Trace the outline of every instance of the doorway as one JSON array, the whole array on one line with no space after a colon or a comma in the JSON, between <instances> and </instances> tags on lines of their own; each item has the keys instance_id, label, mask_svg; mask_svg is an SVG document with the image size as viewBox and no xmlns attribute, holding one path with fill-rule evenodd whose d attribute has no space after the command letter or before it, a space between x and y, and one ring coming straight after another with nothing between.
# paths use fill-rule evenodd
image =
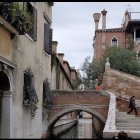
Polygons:
<instances>
[{"instance_id":1,"label":"doorway","mask_svg":"<svg viewBox=\"0 0 140 140\"><path fill-rule=\"evenodd\" d=\"M3 109L7 107L3 107L4 103L3 96L5 91L10 91L10 83L7 75L4 71L0 71L0 138L4 137L2 135L4 134L2 134L4 130L3 131L4 127L2 126L6 123L2 122L5 120L3 118L7 115L6 111Z\"/></svg>"}]
</instances>

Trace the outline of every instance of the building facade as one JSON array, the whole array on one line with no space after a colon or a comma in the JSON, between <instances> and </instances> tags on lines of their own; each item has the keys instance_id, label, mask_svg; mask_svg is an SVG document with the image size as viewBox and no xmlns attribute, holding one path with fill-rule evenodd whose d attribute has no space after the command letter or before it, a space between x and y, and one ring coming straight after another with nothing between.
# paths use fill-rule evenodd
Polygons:
<instances>
[{"instance_id":1,"label":"building facade","mask_svg":"<svg viewBox=\"0 0 140 140\"><path fill-rule=\"evenodd\" d=\"M6 20L6 15L2 15L2 11L1 10L0 23L0 84L0 138L40 138L43 132L46 130L48 121L47 122L47 118L43 117L43 108L42 104L44 99L43 98L43 82L47 79L51 84L51 47L52 31L51 27L52 21L52 10L53 2L18 2L12 6L18 11L20 6L21 10L29 12L32 17L31 24L32 25L31 29L26 32L20 30L20 25L17 21L13 23ZM11 8L11 5L8 3L0 3L5 4L1 8L5 6ZM23 23L22 16L17 19ZM10 13L8 13L8 19L10 19ZM17 9L17 4L19 6Z\"/></svg>"},{"instance_id":2,"label":"building facade","mask_svg":"<svg viewBox=\"0 0 140 140\"><path fill-rule=\"evenodd\" d=\"M64 53L57 53L57 49L58 45L57 47L58 42L57 41L53 41L52 44L52 73L50 74L52 74L51 78L52 76L51 89L54 90L71 90L75 87L74 86L72 82L74 80L75 80L79 79L76 69L71 67L70 66L68 62L69 61L64 60Z\"/></svg>"},{"instance_id":3,"label":"building facade","mask_svg":"<svg viewBox=\"0 0 140 140\"><path fill-rule=\"evenodd\" d=\"M139 12L128 12L128 10L126 10L121 27L117 28L111 28L107 29L106 26L106 20L107 12L106 10L102 10L100 15L100 13L94 13L93 16L95 23L95 35L93 41L94 55L93 59L95 59L99 60L102 56L104 52L104 50L108 47L120 47L124 48L129 46L130 44L135 46L134 48L135 52L136 50L137 58L140 57L140 40L139 42L140 34L140 19L133 18L132 14L136 14ZM101 14L102 16L102 29L99 29L98 26L100 20Z\"/></svg>"},{"instance_id":4,"label":"building facade","mask_svg":"<svg viewBox=\"0 0 140 140\"><path fill-rule=\"evenodd\" d=\"M51 90L69 90L78 89L78 85L77 85L76 89L74 84L73 81L74 80L79 80L79 79L76 69L71 67L70 66L68 62L69 61L64 60L64 53L57 53L58 42L57 41L53 41L52 44L52 65L51 63L52 69L52 73L51 78L52 76L51 83ZM60 119L57 123L56 125L60 123L60 125L63 121L65 122L67 120L75 120L73 119L77 118L77 113L75 112L71 112L73 113L69 113L62 117ZM75 83L78 84L79 84L80 83Z\"/></svg>"}]
</instances>

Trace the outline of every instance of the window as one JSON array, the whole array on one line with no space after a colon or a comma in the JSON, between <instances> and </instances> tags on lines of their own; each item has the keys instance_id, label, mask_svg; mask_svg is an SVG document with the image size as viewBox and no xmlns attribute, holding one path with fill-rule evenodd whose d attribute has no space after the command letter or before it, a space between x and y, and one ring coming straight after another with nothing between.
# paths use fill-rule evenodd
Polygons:
<instances>
[{"instance_id":1,"label":"window","mask_svg":"<svg viewBox=\"0 0 140 140\"><path fill-rule=\"evenodd\" d=\"M32 24L32 28L26 33L35 41L37 41L37 11L35 7L30 4L30 2L24 2L24 6L23 4L25 10L26 10L32 15L33 19Z\"/></svg>"},{"instance_id":2,"label":"window","mask_svg":"<svg viewBox=\"0 0 140 140\"><path fill-rule=\"evenodd\" d=\"M117 40L114 36L112 40L112 45L113 47L117 46Z\"/></svg>"},{"instance_id":3,"label":"window","mask_svg":"<svg viewBox=\"0 0 140 140\"><path fill-rule=\"evenodd\" d=\"M34 117L36 113L37 108L38 110L37 104L39 100L38 101L38 97L35 89L34 79L34 75L31 68L27 68L24 72L24 79L23 94L23 103L24 105L29 107L31 111L32 118L34 118Z\"/></svg>"},{"instance_id":4,"label":"window","mask_svg":"<svg viewBox=\"0 0 140 140\"><path fill-rule=\"evenodd\" d=\"M23 94L23 98L24 100L23 101L24 105L31 104L29 103L33 102L37 103L38 102L38 98L36 93L34 81L34 75L31 69L32 68L27 68L24 72L24 79Z\"/></svg>"},{"instance_id":5,"label":"window","mask_svg":"<svg viewBox=\"0 0 140 140\"><path fill-rule=\"evenodd\" d=\"M44 51L50 55L52 54L52 29L51 29L49 24L48 23L44 23Z\"/></svg>"}]
</instances>

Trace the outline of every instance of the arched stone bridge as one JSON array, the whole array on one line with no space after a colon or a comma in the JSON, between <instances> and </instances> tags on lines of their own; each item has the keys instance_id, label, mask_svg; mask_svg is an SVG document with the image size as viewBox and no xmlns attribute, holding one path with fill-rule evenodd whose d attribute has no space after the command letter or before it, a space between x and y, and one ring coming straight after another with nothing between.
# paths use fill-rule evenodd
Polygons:
<instances>
[{"instance_id":1,"label":"arched stone bridge","mask_svg":"<svg viewBox=\"0 0 140 140\"><path fill-rule=\"evenodd\" d=\"M51 91L52 101L53 104L49 111L48 115L49 125L48 123L48 128L47 130L51 132L56 122L63 116L71 112L76 111L84 111L94 116L98 121L104 125L105 125L106 120L107 118L109 105L110 97L107 93L106 95L105 92L97 91L91 90L93 91L63 91L58 90L60 91L54 90L56 91Z\"/></svg>"}]
</instances>

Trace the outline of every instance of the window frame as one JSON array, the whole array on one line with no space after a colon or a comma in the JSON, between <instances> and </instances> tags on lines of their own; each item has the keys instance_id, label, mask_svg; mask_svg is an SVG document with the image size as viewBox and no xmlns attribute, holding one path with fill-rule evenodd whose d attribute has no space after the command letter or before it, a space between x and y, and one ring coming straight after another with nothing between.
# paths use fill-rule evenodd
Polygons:
<instances>
[{"instance_id":1,"label":"window frame","mask_svg":"<svg viewBox=\"0 0 140 140\"><path fill-rule=\"evenodd\" d=\"M114 35L111 40L111 46L114 47L118 47L118 40ZM114 42L115 42L117 43L113 43L113 42L114 39L116 39Z\"/></svg>"}]
</instances>

